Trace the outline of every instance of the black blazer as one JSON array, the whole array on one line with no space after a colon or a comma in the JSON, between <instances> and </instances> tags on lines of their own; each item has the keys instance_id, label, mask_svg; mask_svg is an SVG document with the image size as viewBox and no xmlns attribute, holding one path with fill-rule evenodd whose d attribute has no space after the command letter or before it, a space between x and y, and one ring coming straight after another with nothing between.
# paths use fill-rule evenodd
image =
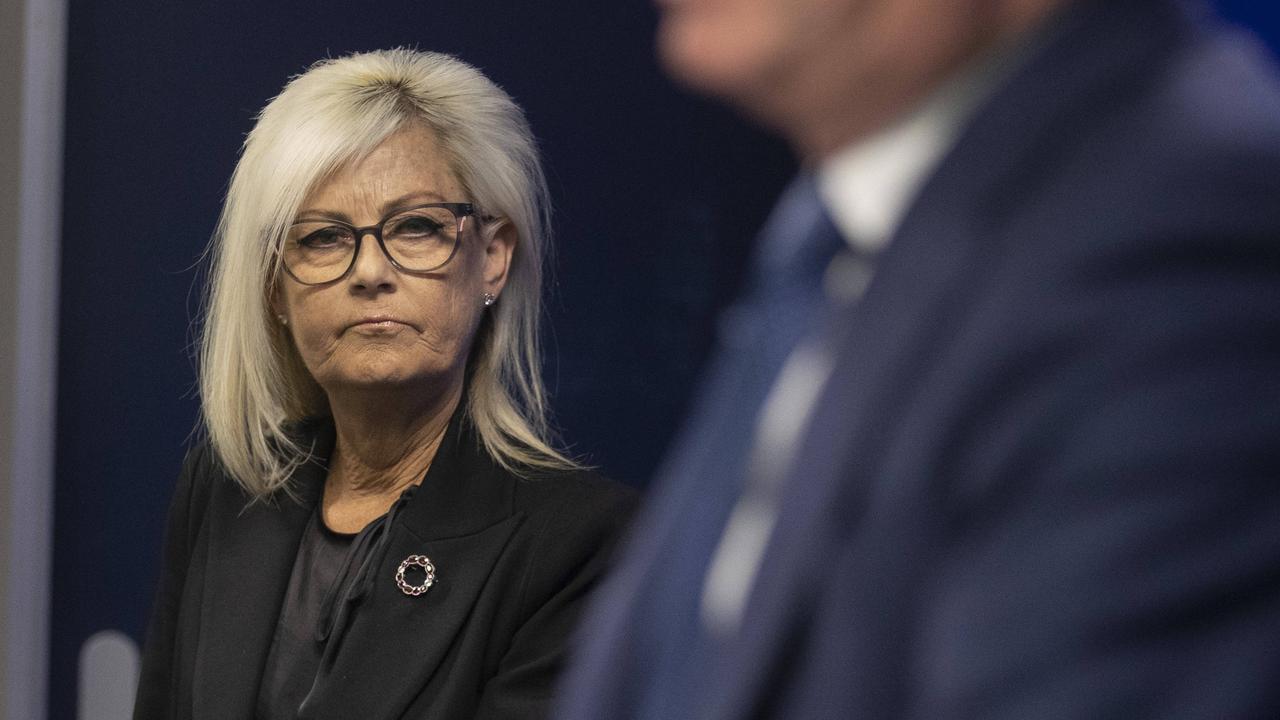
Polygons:
<instances>
[{"instance_id":1,"label":"black blazer","mask_svg":"<svg viewBox=\"0 0 1280 720\"><path fill-rule=\"evenodd\" d=\"M634 500L631 490L588 473L557 473L531 480L518 478L494 463L465 424L454 420L419 490L398 514L376 573L375 587L356 610L332 664L321 667L308 717L377 720L388 718L541 718L582 601L604 570L610 548ZM163 574L146 644L134 720L252 719L265 663L303 529L322 494L325 471L321 460L300 467L292 480L298 498L277 497L271 504L253 503L221 469L211 449L205 444L190 452L175 492L167 530ZM422 596L412 598L399 590L393 577L401 561L413 554L427 555L436 567L436 584ZM332 425L313 427L318 458L327 458L334 442Z\"/></svg>"}]
</instances>

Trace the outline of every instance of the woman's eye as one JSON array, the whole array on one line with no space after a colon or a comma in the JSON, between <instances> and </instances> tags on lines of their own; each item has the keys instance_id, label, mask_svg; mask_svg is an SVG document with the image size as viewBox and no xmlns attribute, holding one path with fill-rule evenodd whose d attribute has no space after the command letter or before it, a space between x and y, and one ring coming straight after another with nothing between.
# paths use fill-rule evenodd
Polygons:
<instances>
[{"instance_id":1,"label":"woman's eye","mask_svg":"<svg viewBox=\"0 0 1280 720\"><path fill-rule=\"evenodd\" d=\"M389 229L388 234L403 237L419 237L437 234L443 226L433 218L422 216L411 216L396 220Z\"/></svg>"},{"instance_id":2,"label":"woman's eye","mask_svg":"<svg viewBox=\"0 0 1280 720\"><path fill-rule=\"evenodd\" d=\"M309 233L298 241L301 246L309 248L322 248L333 247L350 241L350 232L340 227L328 227Z\"/></svg>"}]
</instances>

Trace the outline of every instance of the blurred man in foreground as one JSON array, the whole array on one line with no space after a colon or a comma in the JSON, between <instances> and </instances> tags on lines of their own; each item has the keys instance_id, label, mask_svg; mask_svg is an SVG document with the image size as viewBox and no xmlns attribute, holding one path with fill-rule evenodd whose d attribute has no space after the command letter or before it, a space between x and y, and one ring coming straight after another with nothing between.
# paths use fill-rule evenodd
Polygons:
<instances>
[{"instance_id":1,"label":"blurred man in foreground","mask_svg":"<svg viewBox=\"0 0 1280 720\"><path fill-rule=\"evenodd\" d=\"M1201 7L1162 0L672 0L663 6L660 52L677 78L739 106L790 139L805 164L761 235L747 292L723 319L719 352L696 410L667 462L622 561L580 633L581 649L559 705L563 718L1280 718L1280 254L1280 100L1275 71L1252 40L1219 26Z\"/></svg>"}]
</instances>

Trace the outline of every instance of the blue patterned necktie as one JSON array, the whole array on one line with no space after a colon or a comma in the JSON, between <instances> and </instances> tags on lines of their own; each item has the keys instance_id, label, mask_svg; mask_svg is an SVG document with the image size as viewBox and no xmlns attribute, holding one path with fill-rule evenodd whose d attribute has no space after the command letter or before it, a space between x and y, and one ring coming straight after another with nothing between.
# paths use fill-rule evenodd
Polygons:
<instances>
[{"instance_id":1,"label":"blue patterned necktie","mask_svg":"<svg viewBox=\"0 0 1280 720\"><path fill-rule=\"evenodd\" d=\"M704 577L729 515L742 490L759 414L786 360L803 339L817 328L827 304L822 288L823 274L834 255L846 244L823 207L813 177L803 174L788 187L762 232L747 292L722 318L716 354L691 419L662 473L662 482L681 484L692 490L681 495L688 502L666 543L671 550L664 564L664 583L647 603L644 623L651 633L640 645L656 674L637 700L635 717L655 720L690 716L692 698L711 649L698 615Z\"/></svg>"}]
</instances>

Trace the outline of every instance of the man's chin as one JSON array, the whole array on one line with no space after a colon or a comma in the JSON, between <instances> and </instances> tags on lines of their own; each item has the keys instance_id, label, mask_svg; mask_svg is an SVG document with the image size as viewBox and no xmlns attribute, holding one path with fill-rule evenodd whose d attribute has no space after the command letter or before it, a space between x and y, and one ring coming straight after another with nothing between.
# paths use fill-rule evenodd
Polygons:
<instances>
[{"instance_id":1,"label":"man's chin","mask_svg":"<svg viewBox=\"0 0 1280 720\"><path fill-rule=\"evenodd\" d=\"M769 61L779 54L771 52L760 52L761 43L742 42L742 38L728 38L705 30L698 22L676 18L668 13L661 24L657 36L657 51L664 68L673 79L689 89L727 101L765 125L777 128L779 121L766 88L775 88L779 78L777 63Z\"/></svg>"},{"instance_id":2,"label":"man's chin","mask_svg":"<svg viewBox=\"0 0 1280 720\"><path fill-rule=\"evenodd\" d=\"M664 67L675 80L697 91L718 96L733 96L734 90L749 81L751 76L749 59L741 55L738 44L726 42L708 27L708 20L684 18L681 13L668 13L664 16L657 35L657 50Z\"/></svg>"}]
</instances>

